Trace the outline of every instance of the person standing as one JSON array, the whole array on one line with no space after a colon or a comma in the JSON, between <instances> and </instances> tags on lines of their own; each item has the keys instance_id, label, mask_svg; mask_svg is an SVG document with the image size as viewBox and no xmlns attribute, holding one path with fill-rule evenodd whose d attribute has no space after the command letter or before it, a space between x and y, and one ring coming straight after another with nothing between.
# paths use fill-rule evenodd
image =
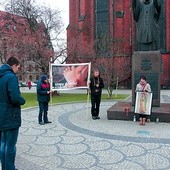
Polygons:
<instances>
[{"instance_id":1,"label":"person standing","mask_svg":"<svg viewBox=\"0 0 170 170\"><path fill-rule=\"evenodd\" d=\"M100 119L99 114L99 109L101 100L102 88L104 88L104 84L102 78L100 77L99 70L95 69L93 73L93 77L90 80L90 85L89 85L91 93L91 111L92 117L94 120L99 119Z\"/></svg>"},{"instance_id":2,"label":"person standing","mask_svg":"<svg viewBox=\"0 0 170 170\"><path fill-rule=\"evenodd\" d=\"M21 105L25 105L25 100L21 95L19 88L19 84L18 79L16 75L20 67L20 63L18 59L14 57L10 57L7 61L7 64L3 64L0 68L0 87L1 91L0 96L0 146L1 144L0 150L0 154L1 160L2 170L16 170L15 165L16 150L16 146L19 130L20 125L21 127Z\"/></svg>"},{"instance_id":3,"label":"person standing","mask_svg":"<svg viewBox=\"0 0 170 170\"><path fill-rule=\"evenodd\" d=\"M38 121L40 125L45 125L47 123L52 123L52 122L48 120L48 115L47 117L48 111L48 104L50 100L50 93L53 91L50 91L50 84L48 80L48 77L46 75L42 75L39 82L37 84L37 100L39 104L39 112Z\"/></svg>"},{"instance_id":4,"label":"person standing","mask_svg":"<svg viewBox=\"0 0 170 170\"><path fill-rule=\"evenodd\" d=\"M145 114L141 114L144 113L146 110L146 104L147 100L145 91L146 92L151 92L151 88L149 83L147 83L146 78L145 76L141 76L140 78L140 82L137 84L136 88L136 92L143 92L140 97L139 109L141 113L140 115L139 113L139 120L140 120L139 124L141 125L145 125L146 120L147 116Z\"/></svg>"},{"instance_id":5,"label":"person standing","mask_svg":"<svg viewBox=\"0 0 170 170\"><path fill-rule=\"evenodd\" d=\"M28 82L28 86L29 90L31 89L32 85L30 79Z\"/></svg>"}]
</instances>

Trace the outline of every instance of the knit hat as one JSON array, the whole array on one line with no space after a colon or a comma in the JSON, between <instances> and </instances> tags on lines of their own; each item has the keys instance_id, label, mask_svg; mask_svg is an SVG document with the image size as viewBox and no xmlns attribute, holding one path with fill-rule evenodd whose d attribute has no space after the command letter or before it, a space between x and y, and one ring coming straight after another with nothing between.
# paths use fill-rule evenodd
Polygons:
<instances>
[{"instance_id":1,"label":"knit hat","mask_svg":"<svg viewBox=\"0 0 170 170\"><path fill-rule=\"evenodd\" d=\"M43 82L49 78L45 75L42 75L41 78L41 82Z\"/></svg>"}]
</instances>

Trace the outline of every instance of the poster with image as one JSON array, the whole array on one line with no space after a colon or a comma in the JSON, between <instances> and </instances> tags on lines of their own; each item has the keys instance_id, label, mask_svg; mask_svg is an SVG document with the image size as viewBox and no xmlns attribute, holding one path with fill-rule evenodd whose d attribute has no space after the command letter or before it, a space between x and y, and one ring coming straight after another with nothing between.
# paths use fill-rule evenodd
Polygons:
<instances>
[{"instance_id":1,"label":"poster with image","mask_svg":"<svg viewBox=\"0 0 170 170\"><path fill-rule=\"evenodd\" d=\"M90 77L90 73L91 65L90 63L80 63L78 64L51 64L50 74L51 78L51 89L55 91L56 90L66 90L73 89L88 88L88 81Z\"/></svg>"},{"instance_id":2,"label":"poster with image","mask_svg":"<svg viewBox=\"0 0 170 170\"><path fill-rule=\"evenodd\" d=\"M152 97L153 93L147 92L136 92L136 96L135 109L135 113L148 115L152 114L151 113Z\"/></svg>"}]
</instances>

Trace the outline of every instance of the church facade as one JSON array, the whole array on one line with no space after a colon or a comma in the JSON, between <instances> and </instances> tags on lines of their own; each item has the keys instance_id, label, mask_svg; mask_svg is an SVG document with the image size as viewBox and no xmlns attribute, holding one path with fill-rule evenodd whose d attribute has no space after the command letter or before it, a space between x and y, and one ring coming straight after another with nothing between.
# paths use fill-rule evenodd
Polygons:
<instances>
[{"instance_id":1,"label":"church facade","mask_svg":"<svg viewBox=\"0 0 170 170\"><path fill-rule=\"evenodd\" d=\"M133 52L136 50L136 36L135 22L133 18L133 14L131 0L87 0L69 0L69 15L69 25L67 29L68 62L72 63L75 62L91 62L92 66L99 69L106 79L107 83L113 81L125 87L130 87L131 81L131 60ZM161 86L164 88L170 88L170 10L169 12L170 4L170 0L161 0L161 15L159 20L161 49L160 50L162 59L161 68ZM107 79L108 75L110 75L110 80Z\"/></svg>"}]
</instances>

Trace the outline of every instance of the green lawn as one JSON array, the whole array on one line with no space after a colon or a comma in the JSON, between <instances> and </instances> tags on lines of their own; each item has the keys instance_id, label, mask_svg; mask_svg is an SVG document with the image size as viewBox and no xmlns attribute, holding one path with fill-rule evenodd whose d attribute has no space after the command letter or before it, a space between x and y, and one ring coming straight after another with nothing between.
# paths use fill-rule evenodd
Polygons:
<instances>
[{"instance_id":1,"label":"green lawn","mask_svg":"<svg viewBox=\"0 0 170 170\"><path fill-rule=\"evenodd\" d=\"M60 95L58 95L54 94L52 97L51 103L54 104L58 103L71 102L78 102L85 101L86 103L88 96L87 94L72 94L64 93L60 93ZM31 107L38 106L36 93L22 93L22 95L25 99L26 100L26 104L21 107L23 108L27 108ZM102 94L102 100L121 100L125 99L130 95L124 94L120 94L114 95L113 93L112 98L109 98L107 94Z\"/></svg>"}]
</instances>

